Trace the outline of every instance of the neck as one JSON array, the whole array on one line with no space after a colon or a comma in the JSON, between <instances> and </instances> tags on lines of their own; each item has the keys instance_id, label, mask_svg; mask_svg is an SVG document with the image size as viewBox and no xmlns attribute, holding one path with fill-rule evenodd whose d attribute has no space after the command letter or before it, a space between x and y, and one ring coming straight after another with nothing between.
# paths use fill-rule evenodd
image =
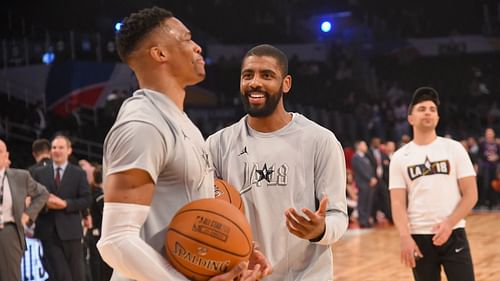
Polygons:
<instances>
[{"instance_id":1,"label":"neck","mask_svg":"<svg viewBox=\"0 0 500 281\"><path fill-rule=\"evenodd\" d=\"M253 117L248 114L247 122L250 127L255 130L259 132L267 133L271 132L276 131L286 126L292 119L292 114L284 110L282 107L280 111L278 109L269 116L265 117Z\"/></svg>"},{"instance_id":2,"label":"neck","mask_svg":"<svg viewBox=\"0 0 500 281\"><path fill-rule=\"evenodd\" d=\"M140 88L149 89L160 93L170 98L177 106L182 112L183 110L184 102L186 93L185 90L185 85L182 85L171 76L167 77L163 75L153 75L151 71L142 75L137 75L138 80Z\"/></svg>"},{"instance_id":3,"label":"neck","mask_svg":"<svg viewBox=\"0 0 500 281\"><path fill-rule=\"evenodd\" d=\"M437 137L437 135L435 129L427 131L419 131L414 129L413 131L414 135L413 142L419 145L426 145L432 143Z\"/></svg>"}]
</instances>

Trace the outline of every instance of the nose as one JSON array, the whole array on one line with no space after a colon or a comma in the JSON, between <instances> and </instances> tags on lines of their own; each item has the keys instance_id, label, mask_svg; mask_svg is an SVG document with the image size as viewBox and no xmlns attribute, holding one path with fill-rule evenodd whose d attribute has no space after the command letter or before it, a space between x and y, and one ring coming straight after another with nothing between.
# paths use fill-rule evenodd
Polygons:
<instances>
[{"instance_id":1,"label":"nose","mask_svg":"<svg viewBox=\"0 0 500 281\"><path fill-rule=\"evenodd\" d=\"M202 53L202 49L201 46L200 46L195 42L193 40L194 48L195 53L200 54Z\"/></svg>"},{"instance_id":2,"label":"nose","mask_svg":"<svg viewBox=\"0 0 500 281\"><path fill-rule=\"evenodd\" d=\"M249 82L249 87L254 89L259 88L260 88L262 84L261 83L260 79L259 79L258 75L254 75L254 76Z\"/></svg>"}]
</instances>

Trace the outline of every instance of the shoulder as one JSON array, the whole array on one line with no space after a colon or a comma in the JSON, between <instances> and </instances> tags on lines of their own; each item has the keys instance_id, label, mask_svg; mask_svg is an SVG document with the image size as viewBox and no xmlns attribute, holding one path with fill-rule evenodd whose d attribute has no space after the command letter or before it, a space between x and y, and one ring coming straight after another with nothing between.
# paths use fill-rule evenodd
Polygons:
<instances>
[{"instance_id":1,"label":"shoulder","mask_svg":"<svg viewBox=\"0 0 500 281\"><path fill-rule=\"evenodd\" d=\"M29 172L26 170L13 168L9 168L7 171L8 175L10 175L18 177L24 177L29 176Z\"/></svg>"},{"instance_id":2,"label":"shoulder","mask_svg":"<svg viewBox=\"0 0 500 281\"><path fill-rule=\"evenodd\" d=\"M243 129L245 129L246 116L242 118L237 122L222 129L221 129L208 137L207 140L208 143L218 143L231 140L231 139L240 135Z\"/></svg>"},{"instance_id":3,"label":"shoulder","mask_svg":"<svg viewBox=\"0 0 500 281\"><path fill-rule=\"evenodd\" d=\"M404 157L408 156L412 149L413 145L411 142L404 145L395 151L392 157L391 162L402 159Z\"/></svg>"},{"instance_id":4,"label":"shoulder","mask_svg":"<svg viewBox=\"0 0 500 281\"><path fill-rule=\"evenodd\" d=\"M465 150L465 149L461 143L455 140L449 138L439 137L439 142L444 145L451 148L452 149Z\"/></svg>"},{"instance_id":5,"label":"shoulder","mask_svg":"<svg viewBox=\"0 0 500 281\"><path fill-rule=\"evenodd\" d=\"M311 134L317 138L323 139L321 138L332 139L338 141L334 133L330 130L309 119L303 115L299 113L293 113L295 117L294 116L294 121L296 124L297 128L298 128L305 133L307 133L303 135Z\"/></svg>"}]
</instances>

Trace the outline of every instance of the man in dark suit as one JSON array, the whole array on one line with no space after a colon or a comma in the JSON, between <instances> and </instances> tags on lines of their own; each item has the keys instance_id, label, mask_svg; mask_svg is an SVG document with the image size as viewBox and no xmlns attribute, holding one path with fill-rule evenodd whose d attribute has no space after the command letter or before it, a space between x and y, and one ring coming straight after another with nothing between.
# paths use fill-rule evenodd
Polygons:
<instances>
[{"instance_id":1,"label":"man in dark suit","mask_svg":"<svg viewBox=\"0 0 500 281\"><path fill-rule=\"evenodd\" d=\"M366 155L370 161L375 173L377 180L377 184L375 189L374 200L374 204L372 212L374 219L378 219L376 215L377 211L381 211L389 222L392 223L392 216L390 208L390 199L388 187L388 180L389 166L390 160L386 153L381 150L381 139L377 137L372 137L370 145L367 155Z\"/></svg>"},{"instance_id":2,"label":"man in dark suit","mask_svg":"<svg viewBox=\"0 0 500 281\"><path fill-rule=\"evenodd\" d=\"M32 176L34 171L34 170L39 167L45 166L49 164L51 164L50 154L50 150L51 146L49 141L46 139L37 139L33 142L32 147L32 153L34 160L35 158L36 163L31 166L28 169Z\"/></svg>"},{"instance_id":3,"label":"man in dark suit","mask_svg":"<svg viewBox=\"0 0 500 281\"><path fill-rule=\"evenodd\" d=\"M47 206L47 211L40 214L36 222L35 237L41 240L45 256L44 261L51 280L64 281L84 281L84 261L81 241L83 236L82 219L81 212L87 209L90 205L92 200L85 172L79 167L68 162L69 157L72 151L70 140L64 136L56 136L53 140L51 146L51 152L52 164L36 169L34 173L35 179L46 186L50 194Z\"/></svg>"},{"instance_id":4,"label":"man in dark suit","mask_svg":"<svg viewBox=\"0 0 500 281\"><path fill-rule=\"evenodd\" d=\"M26 246L24 227L33 222L47 201L49 194L45 187L34 181L27 171L9 168L9 155L6 144L0 139L0 269L0 281L21 280L21 269L20 265L22 256ZM25 198L30 195L32 199L30 206L25 208Z\"/></svg>"},{"instance_id":5,"label":"man in dark suit","mask_svg":"<svg viewBox=\"0 0 500 281\"><path fill-rule=\"evenodd\" d=\"M365 141L355 141L355 148L356 151L352 159L352 168L356 185L358 188L358 203L357 207L359 216L358 219L360 227L364 228L368 228L372 226L370 219L373 206L373 199L376 183L377 185L377 180L375 172L367 155L368 149L367 145Z\"/></svg>"}]
</instances>

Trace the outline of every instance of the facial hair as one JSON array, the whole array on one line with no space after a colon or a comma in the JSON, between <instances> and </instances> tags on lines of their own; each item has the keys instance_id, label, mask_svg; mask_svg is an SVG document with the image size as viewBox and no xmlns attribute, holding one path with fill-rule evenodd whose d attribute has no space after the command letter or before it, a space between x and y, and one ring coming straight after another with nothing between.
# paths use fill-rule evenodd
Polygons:
<instances>
[{"instance_id":1,"label":"facial hair","mask_svg":"<svg viewBox=\"0 0 500 281\"><path fill-rule=\"evenodd\" d=\"M250 90L246 91L240 96L244 107L245 112L252 117L266 117L271 115L275 110L283 95L283 87L281 86L279 90L278 89L279 94L270 94L260 89ZM264 105L255 106L249 103L249 98L250 94L257 92L263 94L265 98L265 102Z\"/></svg>"}]
</instances>

